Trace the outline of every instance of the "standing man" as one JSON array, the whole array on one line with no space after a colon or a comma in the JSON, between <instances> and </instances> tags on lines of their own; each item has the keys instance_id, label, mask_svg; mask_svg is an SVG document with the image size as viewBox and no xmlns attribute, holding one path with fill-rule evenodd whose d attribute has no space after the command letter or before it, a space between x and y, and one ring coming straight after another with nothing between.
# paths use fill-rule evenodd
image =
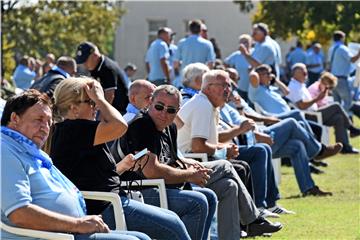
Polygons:
<instances>
[{"instance_id":1,"label":"standing man","mask_svg":"<svg viewBox=\"0 0 360 240\"><path fill-rule=\"evenodd\" d=\"M287 62L290 69L291 69L294 64L299 63L304 63L305 65L306 59L306 52L304 51L302 43L299 41L297 41L296 46L296 47L287 57Z\"/></svg>"},{"instance_id":2,"label":"standing man","mask_svg":"<svg viewBox=\"0 0 360 240\"><path fill-rule=\"evenodd\" d=\"M253 39L257 42L253 51L252 56L259 64L266 64L270 66L271 66L272 72L277 76L279 75L278 74L276 70L276 51L277 51L272 41L266 39L268 38L269 32L267 24L263 23L256 23L258 24L254 24L253 29L252 35Z\"/></svg>"},{"instance_id":3,"label":"standing man","mask_svg":"<svg viewBox=\"0 0 360 240\"><path fill-rule=\"evenodd\" d=\"M331 73L338 78L338 83L333 92L334 100L342 104L345 110L349 112L351 107L352 103L351 89L348 80L350 74L351 68L351 63L355 63L360 57L360 49L356 55L352 56L348 47L344 43L346 36L345 32L339 31L335 31L333 35L333 40L334 42L330 49L328 54Z\"/></svg>"},{"instance_id":4,"label":"standing man","mask_svg":"<svg viewBox=\"0 0 360 240\"><path fill-rule=\"evenodd\" d=\"M64 79L74 75L76 73L77 69L77 65L74 59L70 57L65 56L61 56L57 61L56 63L43 77L36 81L34 83L30 88L39 90L40 92L44 92L51 98L57 85Z\"/></svg>"},{"instance_id":5,"label":"standing man","mask_svg":"<svg viewBox=\"0 0 360 240\"><path fill-rule=\"evenodd\" d=\"M90 42L83 42L78 46L76 54L76 60L77 64L83 64L86 69L90 72L91 76L99 81L104 89L105 99L117 109L122 114L126 112L126 107L128 103L128 88L129 84L124 78L122 70L117 63L105 55L101 54L97 46Z\"/></svg>"},{"instance_id":6,"label":"standing man","mask_svg":"<svg viewBox=\"0 0 360 240\"><path fill-rule=\"evenodd\" d=\"M313 51L308 51L307 53L306 62L306 66L308 70L308 80L306 85L309 86L311 85L319 79L321 74L324 70L323 57L322 59L321 50L322 47L320 43L316 43L311 47Z\"/></svg>"},{"instance_id":7,"label":"standing man","mask_svg":"<svg viewBox=\"0 0 360 240\"><path fill-rule=\"evenodd\" d=\"M146 66L148 74L148 80L154 84L158 86L164 84L170 84L170 72L169 57L170 59L169 45L171 41L171 37L172 31L169 27L164 27L159 29L157 34L158 38L152 42L146 54Z\"/></svg>"},{"instance_id":8,"label":"standing man","mask_svg":"<svg viewBox=\"0 0 360 240\"><path fill-rule=\"evenodd\" d=\"M21 58L21 59L13 74L13 79L16 87L21 89L24 90L28 89L31 85L34 78L35 78L36 74L31 68L30 65L30 58L26 55Z\"/></svg>"},{"instance_id":9,"label":"standing man","mask_svg":"<svg viewBox=\"0 0 360 240\"><path fill-rule=\"evenodd\" d=\"M175 56L175 69L180 69L180 64L182 69L189 64L198 62L202 63L207 64L210 69L213 68L215 60L215 54L213 46L211 42L200 36L202 23L201 20L192 20L189 24L190 34L187 38L181 39L178 44L178 49Z\"/></svg>"}]
</instances>

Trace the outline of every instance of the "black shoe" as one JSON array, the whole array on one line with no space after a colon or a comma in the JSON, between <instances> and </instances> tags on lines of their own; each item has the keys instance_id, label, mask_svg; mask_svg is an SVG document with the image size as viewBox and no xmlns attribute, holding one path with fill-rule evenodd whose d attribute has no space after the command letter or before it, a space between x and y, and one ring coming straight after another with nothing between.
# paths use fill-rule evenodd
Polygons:
<instances>
[{"instance_id":1,"label":"black shoe","mask_svg":"<svg viewBox=\"0 0 360 240\"><path fill-rule=\"evenodd\" d=\"M276 232L282 229L283 225L281 223L277 222L273 223L264 218L260 217L252 223L247 226L247 231L248 237L260 236L264 234L265 233L271 233Z\"/></svg>"},{"instance_id":2,"label":"black shoe","mask_svg":"<svg viewBox=\"0 0 360 240\"><path fill-rule=\"evenodd\" d=\"M343 146L343 144L338 142L338 143L332 145L326 146L324 144L324 146L319 155L315 157L315 160L320 160L325 158L330 157L336 154L342 150Z\"/></svg>"},{"instance_id":3,"label":"black shoe","mask_svg":"<svg viewBox=\"0 0 360 240\"><path fill-rule=\"evenodd\" d=\"M328 165L329 164L320 160L317 160L311 159L310 162L311 163L315 166L320 167L327 167Z\"/></svg>"},{"instance_id":4,"label":"black shoe","mask_svg":"<svg viewBox=\"0 0 360 240\"><path fill-rule=\"evenodd\" d=\"M350 126L349 129L350 133L350 137L353 138L359 136L360 136L360 129L353 126Z\"/></svg>"},{"instance_id":5,"label":"black shoe","mask_svg":"<svg viewBox=\"0 0 360 240\"><path fill-rule=\"evenodd\" d=\"M310 196L321 196L319 197L326 196L332 196L332 193L330 192L325 192L321 190L318 186L314 186L314 187L308 190L304 193L303 192L303 197Z\"/></svg>"},{"instance_id":6,"label":"black shoe","mask_svg":"<svg viewBox=\"0 0 360 240\"><path fill-rule=\"evenodd\" d=\"M346 147L345 145L341 151L342 154L359 154L359 150L355 148L354 149L351 145L347 145Z\"/></svg>"},{"instance_id":7,"label":"black shoe","mask_svg":"<svg viewBox=\"0 0 360 240\"><path fill-rule=\"evenodd\" d=\"M310 163L309 165L310 171L311 173L316 174L321 174L326 173L324 171L318 168L317 167Z\"/></svg>"}]
</instances>

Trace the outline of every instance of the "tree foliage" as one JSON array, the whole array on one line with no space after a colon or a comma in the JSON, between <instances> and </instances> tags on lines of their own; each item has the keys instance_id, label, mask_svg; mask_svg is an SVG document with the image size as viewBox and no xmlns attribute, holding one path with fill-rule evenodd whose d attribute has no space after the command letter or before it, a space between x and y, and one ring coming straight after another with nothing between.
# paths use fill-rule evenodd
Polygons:
<instances>
[{"instance_id":1,"label":"tree foliage","mask_svg":"<svg viewBox=\"0 0 360 240\"><path fill-rule=\"evenodd\" d=\"M80 42L86 40L91 41L98 45L102 52L107 54L112 52L113 42L116 27L119 23L120 17L123 13L118 3L113 1L59 1L51 0L34 3L23 1L17 1L1 1L2 25L2 50L3 56L12 56L25 54L39 58L43 58L46 53L51 52L58 56L65 55L74 56L76 47ZM15 65L7 59L2 58L3 68L7 74L11 74Z\"/></svg>"},{"instance_id":2,"label":"tree foliage","mask_svg":"<svg viewBox=\"0 0 360 240\"><path fill-rule=\"evenodd\" d=\"M297 36L302 40L309 41L318 40L323 44L327 45L331 39L333 31L339 29L345 32L350 40L355 41L360 41L360 36L359 32L360 26L360 1L271 1L261 1L257 6L257 10L253 18L253 22L263 22L268 24L271 31L274 35L286 39L292 36ZM253 1L234 1L238 4L241 11L249 11L255 7Z\"/></svg>"}]
</instances>

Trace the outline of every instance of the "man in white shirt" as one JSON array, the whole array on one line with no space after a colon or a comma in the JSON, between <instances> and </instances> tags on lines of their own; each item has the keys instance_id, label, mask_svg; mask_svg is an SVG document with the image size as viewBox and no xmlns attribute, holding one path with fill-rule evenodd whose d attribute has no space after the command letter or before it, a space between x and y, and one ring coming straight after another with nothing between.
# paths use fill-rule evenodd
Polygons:
<instances>
[{"instance_id":1,"label":"man in white shirt","mask_svg":"<svg viewBox=\"0 0 360 240\"><path fill-rule=\"evenodd\" d=\"M351 137L360 136L360 129L353 126L350 120L342 107L337 103L333 103L320 108L319 109L315 103L323 98L328 95L329 89L326 89L320 93L316 98L312 98L310 93L306 87L305 82L307 78L307 72L306 65L302 63L298 63L292 66L292 78L288 86L290 92L287 96L288 99L296 105L299 109L303 110L307 110L319 112L322 114L323 124L327 126L333 126L335 129L336 142L341 142L343 145L342 153L350 153L357 154L360 152L351 146L349 142L349 137L347 131L349 129Z\"/></svg>"}]
</instances>

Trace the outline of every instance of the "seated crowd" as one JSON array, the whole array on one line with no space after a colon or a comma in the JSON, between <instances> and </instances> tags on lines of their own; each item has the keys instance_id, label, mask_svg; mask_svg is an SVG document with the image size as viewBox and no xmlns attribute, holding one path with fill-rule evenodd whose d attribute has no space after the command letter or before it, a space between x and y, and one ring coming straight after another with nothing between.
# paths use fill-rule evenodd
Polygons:
<instances>
[{"instance_id":1,"label":"seated crowd","mask_svg":"<svg viewBox=\"0 0 360 240\"><path fill-rule=\"evenodd\" d=\"M302 196L332 196L331 192L322 190L311 177L310 161L320 165L327 165L323 160L340 152L349 153L358 152L349 144L349 137L360 136L360 129L354 126L347 113L340 104L324 101L330 90L336 86L337 78L329 72L324 73L308 89L305 85L307 73L306 65L297 63L292 66L292 78L288 87L272 73L272 66L260 62L262 51L250 56L251 37L242 35L240 39L241 49L238 54L243 54L251 70L247 75L234 69L232 57L227 58L224 65L213 62L213 52L203 62L184 58L181 54L193 40L205 44L204 51L209 48L208 41L199 35L202 28L196 20L190 28L193 34L179 44L179 50L174 59L182 73L181 90L169 84L170 70L161 66L162 60L158 64L165 72L161 78L152 72L153 82L143 79L128 82L121 78L121 69L109 58L100 54L96 46L88 42L82 43L78 48L76 60L62 56L48 73L28 90L9 98L5 105L1 120L1 179L2 223L23 228L48 231L70 233L77 239L179 239L208 240L210 230L217 214L217 238L223 240L237 240L245 236L270 235L282 229L283 225L279 222L271 222L266 218L278 218L284 214L296 213L277 204L281 196L273 165L273 158L289 158L294 169L295 177ZM122 204L127 230L116 231L112 204L102 201L84 200L80 191L116 192ZM300 111L304 109L321 113L324 125L335 128L336 144L321 143L322 125L306 118ZM141 186L141 179L165 179L168 209L160 208L158 189ZM127 194L128 188L122 186L121 181L138 182L137 190L141 192L144 202L135 201ZM162 27L159 31L159 40L152 48L168 48L161 41L169 41L171 29ZM72 77L77 69L76 63L84 65L93 77ZM186 153L202 153L207 155L208 163L186 157ZM19 239L17 235L1 230L2 239ZM255 25L253 35L267 33L262 25ZM146 148L146 155L136 160L134 154ZM146 55L149 62L154 57L151 52ZM114 81L121 84L120 88L112 85ZM248 92L238 88L245 85ZM295 108L291 109L287 101L291 102ZM128 99L124 100L125 88Z\"/></svg>"}]
</instances>

